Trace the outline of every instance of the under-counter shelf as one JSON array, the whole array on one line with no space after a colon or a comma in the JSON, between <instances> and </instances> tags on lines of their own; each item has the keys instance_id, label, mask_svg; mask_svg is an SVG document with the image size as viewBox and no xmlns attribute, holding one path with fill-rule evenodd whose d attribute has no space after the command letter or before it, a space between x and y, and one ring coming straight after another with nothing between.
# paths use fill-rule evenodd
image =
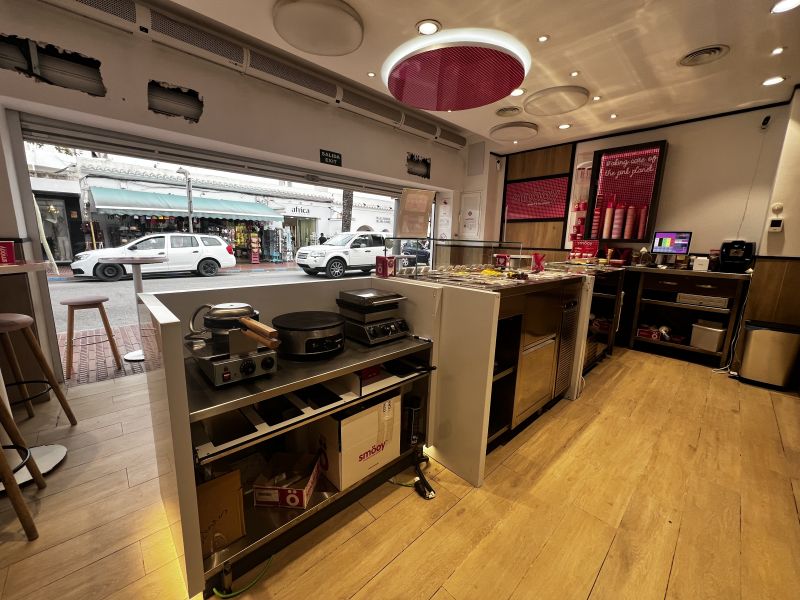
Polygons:
<instances>
[{"instance_id":1,"label":"under-counter shelf","mask_svg":"<svg viewBox=\"0 0 800 600\"><path fill-rule=\"evenodd\" d=\"M205 578L209 579L221 571L226 562L237 561L262 547L358 488L373 475L369 475L362 480L339 492L326 478L321 477L306 509L298 509L255 507L251 495L251 490L245 493L244 500L245 535L221 550L204 559ZM391 471L393 466L400 464L407 464L415 449L411 449L404 452L389 464L384 466L382 470Z\"/></svg>"},{"instance_id":2,"label":"under-counter shelf","mask_svg":"<svg viewBox=\"0 0 800 600\"><path fill-rule=\"evenodd\" d=\"M279 396L351 373L431 348L431 342L408 336L376 347L369 347L348 341L345 348L339 355L323 361L295 361L279 358L277 372L270 376L216 388L210 384L192 358L186 358L185 365L187 392L191 422L196 422L231 411L247 407L263 400Z\"/></svg>"},{"instance_id":3,"label":"under-counter shelf","mask_svg":"<svg viewBox=\"0 0 800 600\"><path fill-rule=\"evenodd\" d=\"M633 339L638 342L662 346L689 351L712 356L721 357L722 352L711 351L699 348L686 344L681 344L636 336Z\"/></svg>"},{"instance_id":4,"label":"under-counter shelf","mask_svg":"<svg viewBox=\"0 0 800 600\"><path fill-rule=\"evenodd\" d=\"M649 299L641 298L640 303L647 305L653 305L697 311L728 315L731 311L727 308L722 308L705 306L693 304L675 302L664 300Z\"/></svg>"},{"instance_id":5,"label":"under-counter shelf","mask_svg":"<svg viewBox=\"0 0 800 600\"><path fill-rule=\"evenodd\" d=\"M261 402L277 401L281 397L296 409L296 416L292 416L273 425L268 424L257 409L251 405L215 416L200 422L193 423L191 429L192 439L197 459L200 464L207 464L265 441L344 409L354 404L368 400L382 393L429 376L430 370L401 376L384 373L380 380L362 386L362 394L357 394L341 383L335 380L326 382L324 388L335 396L339 396L339 400L315 407L296 394L290 392L279 397L273 397ZM241 435L233 434L230 439L215 443L212 438L213 424L218 420L231 420L235 420L248 430Z\"/></svg>"}]
</instances>

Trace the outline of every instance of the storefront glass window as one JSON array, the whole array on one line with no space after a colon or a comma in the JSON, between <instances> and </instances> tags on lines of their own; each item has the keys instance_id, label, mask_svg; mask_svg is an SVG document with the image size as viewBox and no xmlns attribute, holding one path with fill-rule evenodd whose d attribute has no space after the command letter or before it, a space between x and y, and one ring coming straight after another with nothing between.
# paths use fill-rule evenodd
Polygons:
<instances>
[{"instance_id":1,"label":"storefront glass window","mask_svg":"<svg viewBox=\"0 0 800 600\"><path fill-rule=\"evenodd\" d=\"M65 204L63 200L54 200L37 200L41 215L44 231L45 238L49 246L55 260L59 262L66 261L71 261L73 257L70 241Z\"/></svg>"}]
</instances>

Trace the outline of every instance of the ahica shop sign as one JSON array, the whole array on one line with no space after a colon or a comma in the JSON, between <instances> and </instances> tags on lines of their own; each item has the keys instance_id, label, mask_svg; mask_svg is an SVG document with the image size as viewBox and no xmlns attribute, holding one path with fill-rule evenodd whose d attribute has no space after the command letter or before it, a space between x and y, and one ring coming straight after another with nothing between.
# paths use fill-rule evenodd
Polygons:
<instances>
[{"instance_id":1,"label":"ahica shop sign","mask_svg":"<svg viewBox=\"0 0 800 600\"><path fill-rule=\"evenodd\" d=\"M342 156L340 153L328 150L320 149L320 163L325 164L336 166L342 166Z\"/></svg>"},{"instance_id":2,"label":"ahica shop sign","mask_svg":"<svg viewBox=\"0 0 800 600\"><path fill-rule=\"evenodd\" d=\"M307 215L311 212L310 208L298 206L293 206L290 212L291 212L295 214L300 214Z\"/></svg>"}]
</instances>

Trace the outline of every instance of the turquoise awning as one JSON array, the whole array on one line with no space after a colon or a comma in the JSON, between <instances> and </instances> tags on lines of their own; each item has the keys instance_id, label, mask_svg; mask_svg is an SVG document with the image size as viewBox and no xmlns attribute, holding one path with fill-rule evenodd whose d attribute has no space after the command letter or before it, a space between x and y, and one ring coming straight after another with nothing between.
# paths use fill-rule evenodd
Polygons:
<instances>
[{"instance_id":1,"label":"turquoise awning","mask_svg":"<svg viewBox=\"0 0 800 600\"><path fill-rule=\"evenodd\" d=\"M188 216L188 209L186 197L177 195L97 187L89 187L94 209L99 213L121 215L137 215ZM194 196L193 201L193 217L248 220L257 221L283 221L283 216L261 203Z\"/></svg>"}]
</instances>

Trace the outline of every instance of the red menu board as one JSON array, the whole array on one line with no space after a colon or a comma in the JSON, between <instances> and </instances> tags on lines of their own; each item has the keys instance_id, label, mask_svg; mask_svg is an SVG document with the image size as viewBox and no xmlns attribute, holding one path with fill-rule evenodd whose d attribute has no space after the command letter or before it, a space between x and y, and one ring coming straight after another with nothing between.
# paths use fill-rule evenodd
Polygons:
<instances>
[{"instance_id":1,"label":"red menu board","mask_svg":"<svg viewBox=\"0 0 800 600\"><path fill-rule=\"evenodd\" d=\"M520 182L508 183L505 190L506 214L506 221L519 221L564 219L566 208L569 177L564 175L557 177Z\"/></svg>"},{"instance_id":2,"label":"red menu board","mask_svg":"<svg viewBox=\"0 0 800 600\"><path fill-rule=\"evenodd\" d=\"M666 141L659 141L650 143L598 151L594 159L593 204L589 216L592 222L589 238L626 241L644 241L651 233L666 150Z\"/></svg>"}]
</instances>

